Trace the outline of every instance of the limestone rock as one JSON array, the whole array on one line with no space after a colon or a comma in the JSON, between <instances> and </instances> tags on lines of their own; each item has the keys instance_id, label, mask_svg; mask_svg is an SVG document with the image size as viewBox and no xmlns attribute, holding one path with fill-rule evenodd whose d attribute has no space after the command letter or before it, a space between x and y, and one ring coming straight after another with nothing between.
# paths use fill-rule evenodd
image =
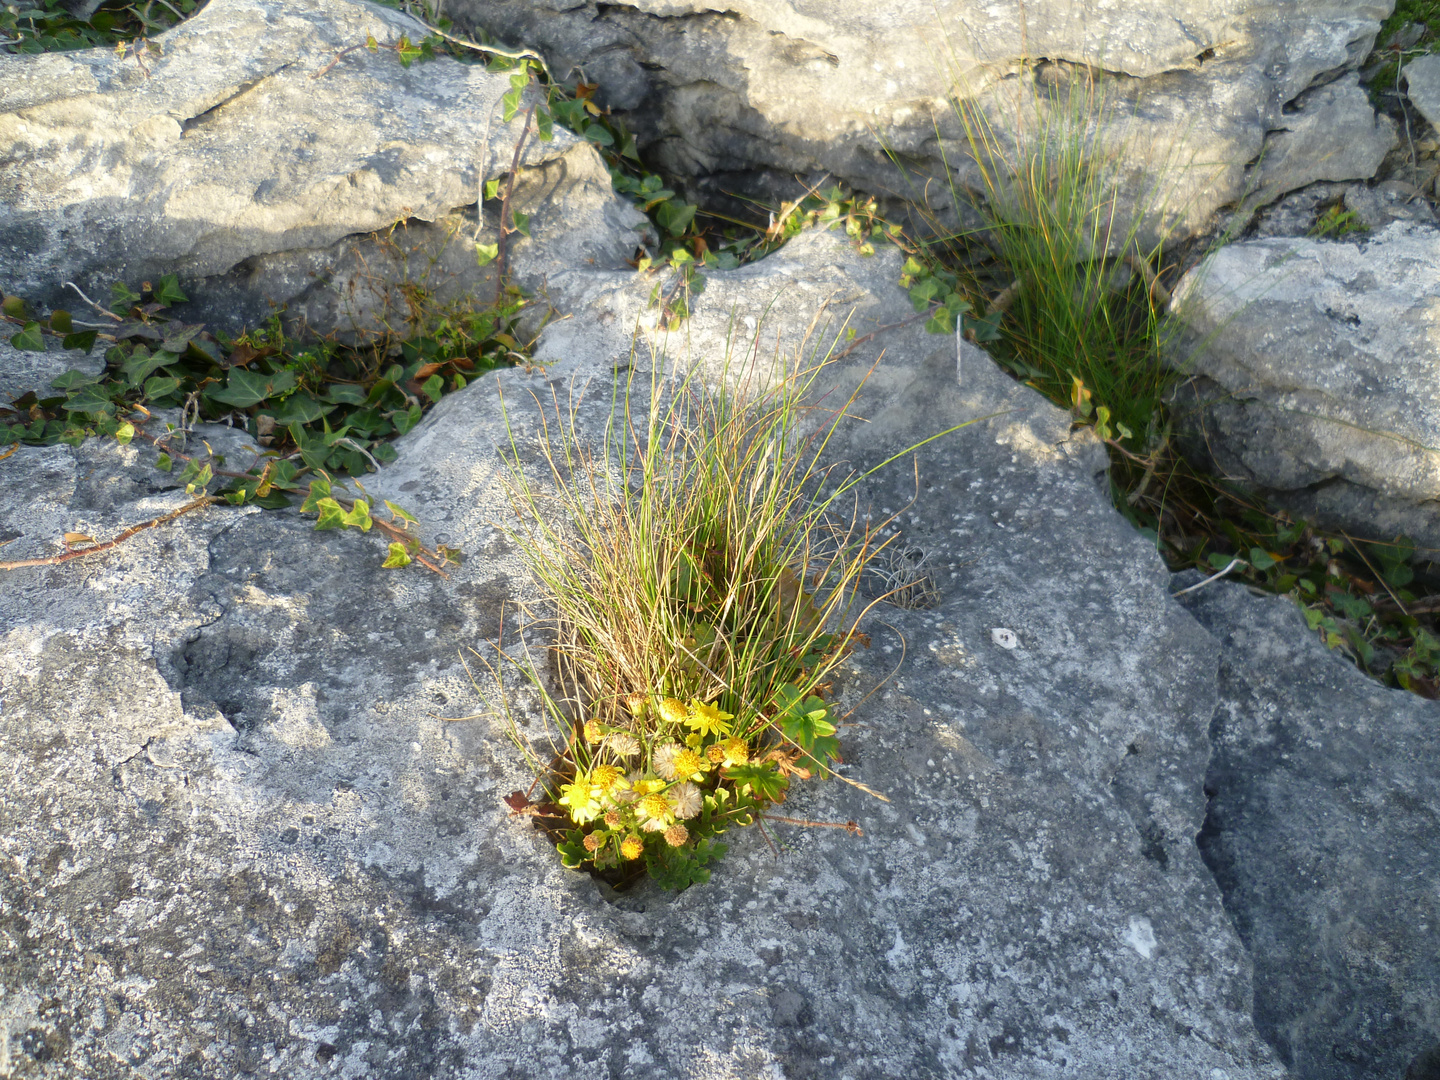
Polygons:
<instances>
[{"instance_id":1,"label":"limestone rock","mask_svg":"<svg viewBox=\"0 0 1440 1080\"><path fill-rule=\"evenodd\" d=\"M1194 377L1176 396L1193 453L1208 457L1223 473L1251 483L1307 517L1387 541L1403 531L1434 557L1440 553L1440 522L1434 510L1440 495L1440 388L1436 382L1435 312L1440 309L1440 234L1428 227L1395 223L1371 239L1333 242L1280 238L1248 241L1223 248L1180 283L1173 307L1189 328L1172 353L1172 363Z\"/></svg>"},{"instance_id":2,"label":"limestone rock","mask_svg":"<svg viewBox=\"0 0 1440 1080\"><path fill-rule=\"evenodd\" d=\"M948 177L973 194L983 186L966 158L970 147L950 101L957 93L986 114L1006 155L1020 115L1032 126L1051 101L1061 116L1100 102L1108 123L1099 140L1124 161L1127 212L1148 192L1159 194L1155 215L1184 234L1207 230L1216 210L1259 192L1251 207L1316 179L1368 179L1395 132L1387 118L1375 118L1353 78L1342 77L1367 55L1390 4L1333 0L1294 7L1257 0L1125 3L943 1L937 4L877 4L859 0L627 0L614 4L588 0L451 0L445 10L462 24L543 50L556 74L578 71L600 85L601 100L625 117L652 161L716 198L725 192L794 197L794 176L836 178L875 193L928 202L941 215L954 211ZM1072 64L1101 76L1094 91L1079 77L1081 102L1069 98ZM1017 79L1023 62L1048 59Z\"/></svg>"},{"instance_id":3,"label":"limestone rock","mask_svg":"<svg viewBox=\"0 0 1440 1080\"><path fill-rule=\"evenodd\" d=\"M1205 783L1211 804L1198 842L1255 965L1255 1024L1294 1075L1312 1080L1430 1075L1406 1067L1440 1048L1440 1024L1433 1007L1440 980L1440 834L1440 790L1434 780L1440 765L1440 704L1379 686L1308 633L1299 610L1289 599L1251 596L1242 587L1218 583L1184 598L1185 607L1222 642L1218 707L1211 728L1213 754ZM1198 575L1186 574L1176 584L1192 584Z\"/></svg>"},{"instance_id":4,"label":"limestone rock","mask_svg":"<svg viewBox=\"0 0 1440 1080\"><path fill-rule=\"evenodd\" d=\"M392 1075L951 1077L964 1072L1128 1078L1147 1072L1278 1080L1285 1071L1252 1027L1249 962L1192 839L1202 824L1217 646L1168 596L1168 575L1150 547L1107 504L1100 444L967 346L957 377L955 343L911 325L860 343L827 377L841 391L886 352L834 452L861 468L953 423L988 416L867 481L861 511L900 511L905 544L926 551L940 594L929 610L876 609L868 624L875 643L837 690L857 711L843 730L849 776L887 794L887 804L841 782L800 787L785 808L799 819L859 822L866 835L772 823L779 857L756 830L738 834L711 883L674 896L645 887L616 897L560 866L553 850L499 801L530 780L500 718L476 696L497 642L519 655L516 601L532 594L504 534L497 443L532 453L543 407L577 405L582 434L599 438L616 373L705 362L739 379L771 377L777 340L787 352L890 326L910 312L893 250L865 260L839 234L806 234L765 262L712 277L690 321L666 333L649 304L652 281L576 266L551 278L552 296L573 315L545 331L546 371L509 372L446 397L399 445L400 459L366 482L470 556L450 577L380 570L373 537L313 530L293 512L213 510L140 535L104 559L15 572L0 580L1 852L0 959L12 1059L39 1076ZM48 552L66 527L103 535L184 501L139 445L23 449L0 464L0 527L17 534L9 558ZM534 731L536 703L517 690L514 722ZM897 681L866 703L863 694L895 670Z\"/></svg>"},{"instance_id":5,"label":"limestone rock","mask_svg":"<svg viewBox=\"0 0 1440 1080\"><path fill-rule=\"evenodd\" d=\"M233 271L232 294L248 283L250 308L289 300L326 265L331 245L411 219L431 221L477 200L481 181L508 172L522 121L501 123L499 99L509 88L508 76L443 58L402 67L393 51L363 49L368 34L384 45L425 34L417 22L399 12L349 0L213 0L199 14L157 38L159 56L123 58L107 49L0 58L0 287L40 305L70 306L61 284L68 279L102 299L115 279L134 283L173 271L187 284ZM575 144L575 138L559 130L548 144L531 138L521 160L527 166L557 159ZM256 274L256 260L279 260L290 278L272 285ZM338 52L359 45L328 69Z\"/></svg>"},{"instance_id":6,"label":"limestone rock","mask_svg":"<svg viewBox=\"0 0 1440 1080\"><path fill-rule=\"evenodd\" d=\"M1416 58L1404 66L1403 74L1408 99L1420 114L1433 126L1440 126L1440 56L1428 55Z\"/></svg>"}]
</instances>

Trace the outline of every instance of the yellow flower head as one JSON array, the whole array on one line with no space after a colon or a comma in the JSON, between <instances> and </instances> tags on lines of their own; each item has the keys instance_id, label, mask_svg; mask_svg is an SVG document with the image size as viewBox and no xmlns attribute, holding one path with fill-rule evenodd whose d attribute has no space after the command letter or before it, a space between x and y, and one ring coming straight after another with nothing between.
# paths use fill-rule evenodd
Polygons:
<instances>
[{"instance_id":1,"label":"yellow flower head","mask_svg":"<svg viewBox=\"0 0 1440 1080\"><path fill-rule=\"evenodd\" d=\"M676 725L687 722L690 712L689 708L682 702L677 699L667 697L661 701L658 710L663 720Z\"/></svg>"},{"instance_id":2,"label":"yellow flower head","mask_svg":"<svg viewBox=\"0 0 1440 1080\"><path fill-rule=\"evenodd\" d=\"M648 698L645 694L630 694L624 699L626 707L637 719L642 718L649 704Z\"/></svg>"},{"instance_id":3,"label":"yellow flower head","mask_svg":"<svg viewBox=\"0 0 1440 1080\"><path fill-rule=\"evenodd\" d=\"M670 802L662 794L652 793L641 799L637 805L637 815L644 830L653 832L662 831L674 822L674 812Z\"/></svg>"},{"instance_id":4,"label":"yellow flower head","mask_svg":"<svg viewBox=\"0 0 1440 1080\"><path fill-rule=\"evenodd\" d=\"M723 736L728 735L730 731L728 722L734 715L723 711L716 706L692 699L690 716L685 720L686 724L701 735L707 737L712 735Z\"/></svg>"},{"instance_id":5,"label":"yellow flower head","mask_svg":"<svg viewBox=\"0 0 1440 1080\"><path fill-rule=\"evenodd\" d=\"M639 836L631 835L625 838L621 845L621 854L627 860L633 860L640 857L644 849L643 841Z\"/></svg>"},{"instance_id":6,"label":"yellow flower head","mask_svg":"<svg viewBox=\"0 0 1440 1080\"><path fill-rule=\"evenodd\" d=\"M665 842L673 847L678 847L686 843L689 838L688 831L684 825L676 823L665 830L664 835Z\"/></svg>"},{"instance_id":7,"label":"yellow flower head","mask_svg":"<svg viewBox=\"0 0 1440 1080\"><path fill-rule=\"evenodd\" d=\"M736 766L748 764L750 759L749 747L744 740L735 737L731 737L715 745L721 748L725 766Z\"/></svg>"},{"instance_id":8,"label":"yellow flower head","mask_svg":"<svg viewBox=\"0 0 1440 1080\"><path fill-rule=\"evenodd\" d=\"M706 750L707 759L713 764L721 764L725 758L725 751L722 743L713 743Z\"/></svg>"},{"instance_id":9,"label":"yellow flower head","mask_svg":"<svg viewBox=\"0 0 1440 1080\"><path fill-rule=\"evenodd\" d=\"M602 839L600 835L596 833L591 833L584 836L582 843L585 849L592 853L596 852L602 845Z\"/></svg>"},{"instance_id":10,"label":"yellow flower head","mask_svg":"<svg viewBox=\"0 0 1440 1080\"><path fill-rule=\"evenodd\" d=\"M675 754L672 763L676 778L687 781L701 779L709 767L693 749L682 749Z\"/></svg>"},{"instance_id":11,"label":"yellow flower head","mask_svg":"<svg viewBox=\"0 0 1440 1080\"><path fill-rule=\"evenodd\" d=\"M584 824L599 816L601 809L595 798L596 793L587 778L581 773L572 783L563 786L559 803L569 808L571 818L578 824Z\"/></svg>"},{"instance_id":12,"label":"yellow flower head","mask_svg":"<svg viewBox=\"0 0 1440 1080\"><path fill-rule=\"evenodd\" d=\"M633 783L633 789L637 796L641 797L664 790L667 786L664 780L654 776L638 780Z\"/></svg>"},{"instance_id":13,"label":"yellow flower head","mask_svg":"<svg viewBox=\"0 0 1440 1080\"><path fill-rule=\"evenodd\" d=\"M617 766L610 764L602 764L595 767L590 774L590 782L600 795L608 795L627 789L629 785L622 772Z\"/></svg>"},{"instance_id":14,"label":"yellow flower head","mask_svg":"<svg viewBox=\"0 0 1440 1080\"><path fill-rule=\"evenodd\" d=\"M603 727L597 719L590 719L584 726L584 736L587 742L592 744L599 743L602 739L604 735Z\"/></svg>"}]
</instances>

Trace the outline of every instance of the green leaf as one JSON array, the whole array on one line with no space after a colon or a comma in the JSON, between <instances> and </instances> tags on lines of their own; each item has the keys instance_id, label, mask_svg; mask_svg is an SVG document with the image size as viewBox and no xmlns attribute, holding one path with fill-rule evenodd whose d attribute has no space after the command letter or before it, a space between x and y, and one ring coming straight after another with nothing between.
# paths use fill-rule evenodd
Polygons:
<instances>
[{"instance_id":1,"label":"green leaf","mask_svg":"<svg viewBox=\"0 0 1440 1080\"><path fill-rule=\"evenodd\" d=\"M98 335L96 330L91 329L65 335L62 341L63 348L70 350L78 350L88 354L94 346Z\"/></svg>"},{"instance_id":2,"label":"green leaf","mask_svg":"<svg viewBox=\"0 0 1440 1080\"><path fill-rule=\"evenodd\" d=\"M483 267L487 265L498 257L499 249L498 243L490 244L476 244L476 251L477 265Z\"/></svg>"},{"instance_id":3,"label":"green leaf","mask_svg":"<svg viewBox=\"0 0 1440 1080\"><path fill-rule=\"evenodd\" d=\"M554 118L549 108L541 107L536 111L537 130L538 138L543 142L549 142L553 140L553 132Z\"/></svg>"},{"instance_id":4,"label":"green leaf","mask_svg":"<svg viewBox=\"0 0 1440 1080\"><path fill-rule=\"evenodd\" d=\"M337 407L332 404L322 404L313 397L307 394L300 393L289 396L276 408L271 410L278 425L286 426L293 424L309 424L333 411Z\"/></svg>"},{"instance_id":5,"label":"green leaf","mask_svg":"<svg viewBox=\"0 0 1440 1080\"><path fill-rule=\"evenodd\" d=\"M940 293L942 289L941 284L932 278L928 278L914 285L910 291L910 296L914 310L918 313L924 311L929 305Z\"/></svg>"},{"instance_id":6,"label":"green leaf","mask_svg":"<svg viewBox=\"0 0 1440 1080\"><path fill-rule=\"evenodd\" d=\"M1252 547L1250 550L1250 556L1249 560L1256 569L1261 571L1269 569L1276 565L1277 561L1271 554L1258 547Z\"/></svg>"},{"instance_id":7,"label":"green leaf","mask_svg":"<svg viewBox=\"0 0 1440 1080\"><path fill-rule=\"evenodd\" d=\"M528 238L530 235L529 227L531 216L527 214L517 211L512 211L512 220L515 231Z\"/></svg>"},{"instance_id":8,"label":"green leaf","mask_svg":"<svg viewBox=\"0 0 1440 1080\"><path fill-rule=\"evenodd\" d=\"M130 387L140 387L152 373L179 360L178 354L166 351L158 351L152 355L145 346L137 346L127 360L122 364L121 369Z\"/></svg>"},{"instance_id":9,"label":"green leaf","mask_svg":"<svg viewBox=\"0 0 1440 1080\"><path fill-rule=\"evenodd\" d=\"M697 209L696 205L687 203L677 203L672 200L661 204L656 211L657 222L671 235L677 237L682 236L692 222Z\"/></svg>"},{"instance_id":10,"label":"green leaf","mask_svg":"<svg viewBox=\"0 0 1440 1080\"><path fill-rule=\"evenodd\" d=\"M181 385L181 379L169 376L152 376L145 381L144 390L144 395L147 400L153 400L167 397L177 392Z\"/></svg>"},{"instance_id":11,"label":"green leaf","mask_svg":"<svg viewBox=\"0 0 1440 1080\"><path fill-rule=\"evenodd\" d=\"M343 517L343 525L359 528L363 532L368 532L373 523L369 511L368 503L363 499L357 499L350 512Z\"/></svg>"},{"instance_id":12,"label":"green leaf","mask_svg":"<svg viewBox=\"0 0 1440 1080\"><path fill-rule=\"evenodd\" d=\"M484 189L484 199L491 200L498 198L499 194L499 186L500 182L499 178L497 178L486 181Z\"/></svg>"},{"instance_id":13,"label":"green leaf","mask_svg":"<svg viewBox=\"0 0 1440 1080\"><path fill-rule=\"evenodd\" d=\"M309 494L301 508L301 513L318 512L320 501L329 497L331 493L331 486L328 480L321 478L315 478L310 482Z\"/></svg>"},{"instance_id":14,"label":"green leaf","mask_svg":"<svg viewBox=\"0 0 1440 1080\"><path fill-rule=\"evenodd\" d=\"M382 568L402 568L411 564L412 560L404 544L397 542L393 542L388 545L388 556L382 564Z\"/></svg>"},{"instance_id":15,"label":"green leaf","mask_svg":"<svg viewBox=\"0 0 1440 1080\"><path fill-rule=\"evenodd\" d=\"M392 515L392 520L397 518L409 524L418 524L418 520L406 511L388 500L384 500L384 504Z\"/></svg>"},{"instance_id":16,"label":"green leaf","mask_svg":"<svg viewBox=\"0 0 1440 1080\"><path fill-rule=\"evenodd\" d=\"M600 146L609 147L614 145L615 139L605 127L598 123L591 123L583 132L585 139Z\"/></svg>"},{"instance_id":17,"label":"green leaf","mask_svg":"<svg viewBox=\"0 0 1440 1080\"><path fill-rule=\"evenodd\" d=\"M73 332L72 318L69 312L58 308L50 314L49 325L52 330L62 335L67 335Z\"/></svg>"},{"instance_id":18,"label":"green leaf","mask_svg":"<svg viewBox=\"0 0 1440 1080\"><path fill-rule=\"evenodd\" d=\"M135 434L135 428L130 422L121 422L118 427L115 433L115 437L121 445L127 445L132 441Z\"/></svg>"},{"instance_id":19,"label":"green leaf","mask_svg":"<svg viewBox=\"0 0 1440 1080\"><path fill-rule=\"evenodd\" d=\"M353 384L341 384L331 383L326 385L323 395L326 400L335 404L347 404L359 406L364 405L368 394L363 387Z\"/></svg>"},{"instance_id":20,"label":"green leaf","mask_svg":"<svg viewBox=\"0 0 1440 1080\"><path fill-rule=\"evenodd\" d=\"M171 472L173 465L172 460L168 454L163 452L158 455L156 462L156 468L164 472Z\"/></svg>"},{"instance_id":21,"label":"green leaf","mask_svg":"<svg viewBox=\"0 0 1440 1080\"><path fill-rule=\"evenodd\" d=\"M511 122L520 110L525 86L521 85L513 88L502 97L502 122L507 124Z\"/></svg>"},{"instance_id":22,"label":"green leaf","mask_svg":"<svg viewBox=\"0 0 1440 1080\"><path fill-rule=\"evenodd\" d=\"M95 384L100 381L100 377L75 369L71 369L52 380L51 385L62 391L71 391L86 386Z\"/></svg>"},{"instance_id":23,"label":"green leaf","mask_svg":"<svg viewBox=\"0 0 1440 1080\"><path fill-rule=\"evenodd\" d=\"M89 385L82 388L72 394L64 403L62 407L66 412L92 414L113 412L115 407L108 394L103 388L97 385Z\"/></svg>"},{"instance_id":24,"label":"green leaf","mask_svg":"<svg viewBox=\"0 0 1440 1080\"><path fill-rule=\"evenodd\" d=\"M734 783L741 794L750 794L757 800L779 803L783 800L790 781L772 765L749 764L741 766L732 766L724 770L723 776Z\"/></svg>"},{"instance_id":25,"label":"green leaf","mask_svg":"<svg viewBox=\"0 0 1440 1080\"><path fill-rule=\"evenodd\" d=\"M40 323L32 321L26 324L22 331L10 337L10 344L18 350L26 351L45 352L46 348Z\"/></svg>"},{"instance_id":26,"label":"green leaf","mask_svg":"<svg viewBox=\"0 0 1440 1080\"><path fill-rule=\"evenodd\" d=\"M174 273L162 276L157 286L152 291L152 296L156 302L169 306L174 304L187 302L188 298L178 285L178 277Z\"/></svg>"},{"instance_id":27,"label":"green leaf","mask_svg":"<svg viewBox=\"0 0 1440 1080\"><path fill-rule=\"evenodd\" d=\"M206 394L209 399L238 408L248 408L277 395L282 394L294 388L296 384L295 372L283 370L272 375L253 373L241 368L233 368L230 372L226 387L220 390L211 390Z\"/></svg>"},{"instance_id":28,"label":"green leaf","mask_svg":"<svg viewBox=\"0 0 1440 1080\"><path fill-rule=\"evenodd\" d=\"M212 471L210 465L206 464L200 470L193 482L188 484L186 489L188 494L193 494L204 489L213 478Z\"/></svg>"},{"instance_id":29,"label":"green leaf","mask_svg":"<svg viewBox=\"0 0 1440 1080\"><path fill-rule=\"evenodd\" d=\"M433 402L438 402L443 394L443 378L438 374L430 376L422 385L420 390Z\"/></svg>"},{"instance_id":30,"label":"green leaf","mask_svg":"<svg viewBox=\"0 0 1440 1080\"><path fill-rule=\"evenodd\" d=\"M0 308L5 316L15 319L26 319L26 305L24 300L17 296L4 295Z\"/></svg>"},{"instance_id":31,"label":"green leaf","mask_svg":"<svg viewBox=\"0 0 1440 1080\"><path fill-rule=\"evenodd\" d=\"M420 421L422 413L420 405L412 405L404 412L397 412L393 418L394 423L398 433L404 435Z\"/></svg>"},{"instance_id":32,"label":"green leaf","mask_svg":"<svg viewBox=\"0 0 1440 1080\"><path fill-rule=\"evenodd\" d=\"M338 502L334 498L327 497L319 499L316 506L319 516L315 526L315 530L324 530L344 527L346 517L345 512Z\"/></svg>"}]
</instances>

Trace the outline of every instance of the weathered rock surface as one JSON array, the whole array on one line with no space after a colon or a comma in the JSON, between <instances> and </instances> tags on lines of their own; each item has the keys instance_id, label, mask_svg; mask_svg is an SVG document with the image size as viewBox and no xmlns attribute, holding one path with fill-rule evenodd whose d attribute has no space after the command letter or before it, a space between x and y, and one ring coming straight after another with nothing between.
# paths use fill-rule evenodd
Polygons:
<instances>
[{"instance_id":1,"label":"weathered rock surface","mask_svg":"<svg viewBox=\"0 0 1440 1080\"><path fill-rule=\"evenodd\" d=\"M1440 704L1379 686L1308 633L1298 608L1285 598L1253 597L1239 586L1217 584L1184 598L1185 607L1222 642L1219 705L1210 731L1214 750L1205 784L1212 800L1199 845L1225 896L1225 906L1254 959L1256 1025L1296 1077L1311 1079L1430 1077L1440 1053L1440 1018L1435 1009L1440 981L1440 742Z\"/></svg>"},{"instance_id":2,"label":"weathered rock surface","mask_svg":"<svg viewBox=\"0 0 1440 1080\"><path fill-rule=\"evenodd\" d=\"M1277 502L1308 518L1385 541L1403 533L1440 558L1440 389L1435 322L1440 303L1440 235L1433 228L1396 223L1369 240L1329 242L1300 239L1259 239L1225 247L1180 283L1173 307L1190 327L1173 352L1173 364L1194 376L1176 395L1192 453L1205 458L1224 473L1257 486Z\"/></svg>"},{"instance_id":3,"label":"weathered rock surface","mask_svg":"<svg viewBox=\"0 0 1440 1080\"><path fill-rule=\"evenodd\" d=\"M187 315L234 327L266 317L270 309L333 281L336 293L360 272L335 264L357 247L383 264L388 255L365 235L402 221L433 222L477 201L481 182L509 171L522 121L501 123L499 99L509 88L508 76L443 58L402 67L393 51L358 48L325 70L339 52L373 37L383 45L424 36L419 23L399 12L349 0L213 0L199 14L156 39L162 54L138 60L105 50L0 57L0 287L42 306L74 307L77 299L61 287L69 279L100 300L117 279L133 284L171 272L179 274L199 303ZM527 141L521 163L579 173L575 183L588 184L594 151L558 129L552 142ZM587 222L573 222L574 245L614 266L634 251L602 251ZM311 323L320 333L344 326Z\"/></svg>"},{"instance_id":4,"label":"weathered rock surface","mask_svg":"<svg viewBox=\"0 0 1440 1080\"><path fill-rule=\"evenodd\" d=\"M1217 208L1248 198L1251 209L1312 181L1370 178L1396 136L1393 122L1375 115L1350 72L1365 58L1392 3L1336 0L1297 6L1250 0L1215 3L983 3L973 0L903 5L847 0L732 0L627 0L617 4L586 0L451 0L445 11L460 22L544 51L558 76L577 70L601 86L601 98L629 122L649 157L669 173L690 178L701 193L795 194L794 175L836 177L865 190L927 200L941 213L950 208L949 175L971 192L984 189L966 158L969 148L950 100L956 92L985 112L1003 143L1017 122L1069 81L1065 65L1089 65L1117 76L1101 82L1108 132L1100 137L1126 160L1132 193L1160 192L1161 212L1183 234L1207 229ZM1015 77L1039 57L1049 62ZM1062 88L1060 114L1072 109Z\"/></svg>"},{"instance_id":5,"label":"weathered rock surface","mask_svg":"<svg viewBox=\"0 0 1440 1080\"><path fill-rule=\"evenodd\" d=\"M1426 55L1415 59L1405 65L1403 72L1407 98L1420 114L1434 127L1440 120L1440 56Z\"/></svg>"},{"instance_id":6,"label":"weathered rock surface","mask_svg":"<svg viewBox=\"0 0 1440 1080\"><path fill-rule=\"evenodd\" d=\"M635 324L673 358L718 363L733 324L741 356L756 341L762 371L776 346L828 339L847 316L860 334L910 310L893 252L862 260L841 236L805 235L769 261L717 275L696 303L695 317L665 339L648 310L649 282L577 267L551 280L576 317L552 325L543 346L548 372L507 374L444 399L367 484L470 553L450 578L380 570L372 536L315 532L296 513L214 510L138 536L106 558L9 573L0 584L0 1014L11 1076L869 1077L1193 1075L1229 1079L1284 1075L1252 1027L1249 962L1193 841L1204 814L1216 644L1168 598L1168 575L1146 543L1111 510L1098 480L1103 450L1086 433L968 348L956 380L954 344L912 326L864 343L833 374L838 387L887 349L840 450L859 467L956 422L1000 414L931 445L918 455L919 498L904 513L905 542L928 554L941 594L930 610L877 612L844 694L853 704L900 662L896 682L861 707L844 730L849 775L886 793L884 804L842 783L811 786L791 798L799 818L861 822L862 838L829 829L785 830L778 860L757 832L741 833L709 884L672 897L648 889L608 899L589 878L566 872L537 833L507 817L499 796L529 782L503 724L477 697L459 655L469 646L492 660L503 617L507 648L515 649L515 601L530 591L510 549L494 444L504 438L499 385L522 453L530 452L540 419L532 398L590 388L579 422L594 435ZM0 463L0 522L11 559L48 551L67 528L104 535L184 502L135 444L27 449ZM880 514L915 498L916 474L908 462L881 474L861 494ZM522 692L514 701L523 731L537 718ZM1008 650L995 640L1007 628L1019 640Z\"/></svg>"}]
</instances>

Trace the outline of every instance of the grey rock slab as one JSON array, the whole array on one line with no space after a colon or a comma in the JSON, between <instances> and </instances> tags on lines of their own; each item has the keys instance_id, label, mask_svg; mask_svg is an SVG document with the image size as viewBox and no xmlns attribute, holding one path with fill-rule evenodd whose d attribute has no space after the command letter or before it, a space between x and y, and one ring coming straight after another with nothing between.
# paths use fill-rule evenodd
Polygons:
<instances>
[{"instance_id":1,"label":"grey rock slab","mask_svg":"<svg viewBox=\"0 0 1440 1080\"><path fill-rule=\"evenodd\" d=\"M6 341L0 341L0 408L33 389L41 397L53 396L59 393L51 388L51 381L70 370L78 370L91 375L98 375L104 368L103 355L98 350L87 354L79 350L50 349L43 353L16 349Z\"/></svg>"},{"instance_id":2,"label":"grey rock slab","mask_svg":"<svg viewBox=\"0 0 1440 1080\"><path fill-rule=\"evenodd\" d=\"M383 544L352 531L317 534L296 513L214 509L144 534L104 559L20 571L0 579L0 836L0 976L12 1058L34 1077L310 1076L943 1077L1282 1077L1285 1071L1251 1024L1250 964L1192 839L1202 823L1218 647L1168 596L1168 575L1152 550L1107 504L1104 448L979 353L913 325L894 250L863 259L840 234L810 233L760 264L711 276L690 320L665 330L648 304L653 280L575 267L551 278L552 295L571 314L545 330L544 366L483 379L444 399L399 445L400 458L365 484L420 516L425 538L463 546L469 557L448 576L378 569ZM886 804L844 783L800 785L784 809L799 819L859 823L865 835L771 823L778 852L755 830L737 833L710 883L673 896L646 886L616 897L560 866L553 850L499 799L530 782L506 720L480 698L498 647L522 657L517 602L535 597L505 533L502 445L533 469L542 407L575 408L582 439L598 441L610 412L612 378L696 368L758 387L787 355L845 336L847 319L858 342L816 389L851 387L885 350L833 452L863 468L939 429L987 416L865 482L859 511L890 515L936 576L933 607L871 611L872 641L836 690L848 708L845 774L888 795ZM24 450L0 465L0 507L32 551L73 520L102 533L185 497L135 449L99 444ZM511 716L519 734L538 733L538 703L511 678Z\"/></svg>"},{"instance_id":3,"label":"grey rock slab","mask_svg":"<svg viewBox=\"0 0 1440 1080\"><path fill-rule=\"evenodd\" d=\"M1440 56L1426 55L1415 59L1406 64L1402 72L1406 87L1406 96L1419 113L1434 127L1440 120Z\"/></svg>"},{"instance_id":4,"label":"grey rock slab","mask_svg":"<svg viewBox=\"0 0 1440 1080\"><path fill-rule=\"evenodd\" d=\"M114 280L136 283L171 271L190 281L222 273L253 257L310 251L411 218L431 220L478 199L480 182L508 171L522 122L501 123L499 100L509 88L508 76L443 58L402 68L392 49L365 50L368 34L384 46L425 35L419 23L400 12L348 0L213 0L201 12L154 40L160 52L141 61L103 49L29 56L0 55L0 285L38 304L66 306L61 283L69 279L102 298ZM551 143L530 139L521 160L527 166L562 155L575 138L559 130ZM326 70L339 52L358 47Z\"/></svg>"},{"instance_id":5,"label":"grey rock slab","mask_svg":"<svg viewBox=\"0 0 1440 1080\"><path fill-rule=\"evenodd\" d=\"M1207 457L1225 473L1269 491L1280 500L1302 502L1315 517L1385 540L1405 531L1422 547L1440 550L1440 522L1434 511L1440 492L1440 432L1432 319L1440 297L1440 231L1398 222L1371 238L1330 242L1305 239L1258 239L1223 247L1180 283L1172 307L1189 328L1172 352L1172 364L1195 378L1177 396L1193 453Z\"/></svg>"},{"instance_id":6,"label":"grey rock slab","mask_svg":"<svg viewBox=\"0 0 1440 1080\"><path fill-rule=\"evenodd\" d=\"M873 193L928 203L941 216L960 213L950 179L960 188L959 203L985 191L952 99L963 98L990 123L999 156L1016 161L1016 131L1079 110L1104 116L1099 143L1119 158L1126 214L1148 193L1160 192L1163 206L1138 208L1183 235L1208 230L1217 211L1259 191L1250 208L1318 178L1369 179L1394 125L1373 115L1352 77L1340 79L1368 54L1390 3L1329 2L1282 8L1266 1L998 4L974 0L878 4L855 0L742 0L736 3L566 0L452 1L446 11L460 23L544 51L554 72L578 70L600 85L600 99L623 116L651 160L711 198L730 192L795 197L795 176L838 179ZM1080 76L1079 101L1066 92L1072 65L1098 72L1098 90Z\"/></svg>"},{"instance_id":7,"label":"grey rock slab","mask_svg":"<svg viewBox=\"0 0 1440 1080\"><path fill-rule=\"evenodd\" d=\"M1440 834L1440 704L1378 685L1308 632L1298 606L1286 598L1255 597L1239 586L1218 583L1183 598L1184 606L1222 642L1218 707L1210 730L1214 751L1205 784L1211 801L1199 845L1225 896L1225 905L1255 964L1254 1014L1257 1026L1295 1077L1311 1080L1428 1075L1405 1070L1440 1044Z\"/></svg>"}]
</instances>

